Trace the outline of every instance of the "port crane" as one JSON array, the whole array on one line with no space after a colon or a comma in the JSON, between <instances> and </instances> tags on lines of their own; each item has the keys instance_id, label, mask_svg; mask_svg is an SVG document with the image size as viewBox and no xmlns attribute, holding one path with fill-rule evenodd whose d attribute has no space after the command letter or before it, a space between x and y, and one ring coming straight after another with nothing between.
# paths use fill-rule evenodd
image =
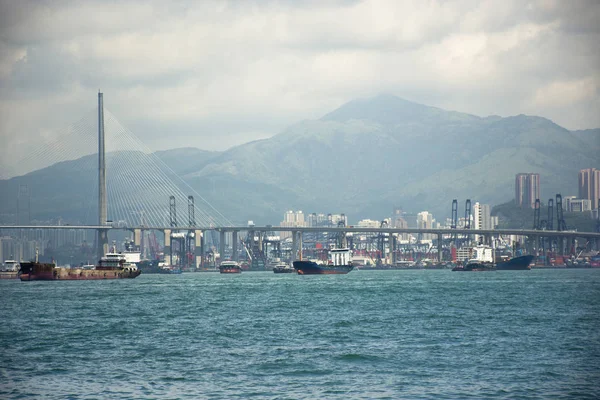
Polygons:
<instances>
[{"instance_id":1,"label":"port crane","mask_svg":"<svg viewBox=\"0 0 600 400\"><path fill-rule=\"evenodd\" d=\"M376 265L379 266L383 264L383 259L385 259L385 243L386 235L383 233L379 233L377 236L377 256ZM388 224L386 220L382 220L380 224L380 228L385 228L389 225Z\"/></svg>"}]
</instances>

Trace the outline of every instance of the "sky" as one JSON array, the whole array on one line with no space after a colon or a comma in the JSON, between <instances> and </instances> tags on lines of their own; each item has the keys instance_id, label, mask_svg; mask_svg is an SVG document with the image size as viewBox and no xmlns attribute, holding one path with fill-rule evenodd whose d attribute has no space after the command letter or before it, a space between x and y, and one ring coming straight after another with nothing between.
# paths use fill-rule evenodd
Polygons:
<instances>
[{"instance_id":1,"label":"sky","mask_svg":"<svg viewBox=\"0 0 600 400\"><path fill-rule=\"evenodd\" d=\"M0 0L0 177L20 172L29 152L60 137L66 129L96 108L98 90L103 91L105 107L151 150L185 147L219 150L274 135L300 120L316 119L351 100L386 93L431 106L483 116L528 114L546 117L569 129L600 128L600 1L519 0L477 1L349 1L288 0L272 1L170 1Z\"/></svg>"}]
</instances>

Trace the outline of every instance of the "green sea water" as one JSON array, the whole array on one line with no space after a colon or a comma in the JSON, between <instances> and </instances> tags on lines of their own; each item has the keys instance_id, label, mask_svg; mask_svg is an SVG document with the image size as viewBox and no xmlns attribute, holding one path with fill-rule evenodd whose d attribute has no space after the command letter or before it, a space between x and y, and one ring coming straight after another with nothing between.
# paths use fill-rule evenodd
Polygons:
<instances>
[{"instance_id":1,"label":"green sea water","mask_svg":"<svg viewBox=\"0 0 600 400\"><path fill-rule=\"evenodd\" d=\"M446 270L376 271L353 271L346 275L308 276L253 271L235 275L204 273L173 275L142 275L135 280L51 282L0 281L0 398L91 399L133 398L138 399L441 399L545 399L600 398L600 270L571 269L464 273Z\"/></svg>"}]
</instances>

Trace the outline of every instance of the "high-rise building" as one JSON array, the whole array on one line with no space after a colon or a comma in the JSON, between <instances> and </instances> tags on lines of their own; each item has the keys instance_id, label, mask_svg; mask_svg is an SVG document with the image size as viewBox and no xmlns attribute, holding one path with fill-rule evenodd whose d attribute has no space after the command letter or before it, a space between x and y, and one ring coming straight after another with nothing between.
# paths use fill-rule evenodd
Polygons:
<instances>
[{"instance_id":1,"label":"high-rise building","mask_svg":"<svg viewBox=\"0 0 600 400\"><path fill-rule=\"evenodd\" d=\"M580 170L578 182L579 194L578 199L587 199L591 201L591 205L592 209L596 209L599 207L600 187L600 170L593 168L589 168Z\"/></svg>"},{"instance_id":2,"label":"high-rise building","mask_svg":"<svg viewBox=\"0 0 600 400\"><path fill-rule=\"evenodd\" d=\"M534 208L536 199L540 198L540 175L537 173L520 173L516 175L515 182L515 201L517 206L521 207Z\"/></svg>"},{"instance_id":3,"label":"high-rise building","mask_svg":"<svg viewBox=\"0 0 600 400\"><path fill-rule=\"evenodd\" d=\"M305 220L303 211L297 211L295 212L291 210L284 213L284 220L280 224L280 226L285 227L304 227L308 226L308 222ZM280 232L280 238L285 239L291 236L291 232Z\"/></svg>"},{"instance_id":4,"label":"high-rise building","mask_svg":"<svg viewBox=\"0 0 600 400\"><path fill-rule=\"evenodd\" d=\"M493 229L491 219L490 210L490 206L487 204L481 204L476 202L473 208L474 229L482 229L484 230Z\"/></svg>"},{"instance_id":5,"label":"high-rise building","mask_svg":"<svg viewBox=\"0 0 600 400\"><path fill-rule=\"evenodd\" d=\"M476 202L473 207L473 228L475 229L482 230L493 229L492 224L490 212L490 206L487 204L481 204ZM483 235L477 238L477 242L483 242Z\"/></svg>"},{"instance_id":6,"label":"high-rise building","mask_svg":"<svg viewBox=\"0 0 600 400\"><path fill-rule=\"evenodd\" d=\"M434 219L432 214L427 211L424 211L417 214L417 227L420 229L432 229L433 227ZM424 234L422 235L423 239L433 239L435 235L431 234Z\"/></svg>"},{"instance_id":7,"label":"high-rise building","mask_svg":"<svg viewBox=\"0 0 600 400\"><path fill-rule=\"evenodd\" d=\"M591 204L591 200L587 199L572 199L569 203L567 211L572 212L582 212L591 211L592 209Z\"/></svg>"}]
</instances>

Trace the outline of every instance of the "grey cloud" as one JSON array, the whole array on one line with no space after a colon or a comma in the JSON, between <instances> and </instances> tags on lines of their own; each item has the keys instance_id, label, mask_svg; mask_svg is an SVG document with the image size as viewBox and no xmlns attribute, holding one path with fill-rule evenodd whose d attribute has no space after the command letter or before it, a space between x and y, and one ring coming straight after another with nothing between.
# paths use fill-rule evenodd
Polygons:
<instances>
[{"instance_id":1,"label":"grey cloud","mask_svg":"<svg viewBox=\"0 0 600 400\"><path fill-rule=\"evenodd\" d=\"M356 1L178 2L32 1L16 2L0 0L0 135L13 152L15 131L21 135L19 145L49 130L58 130L77 119L77 112L94 107L96 90L104 90L108 106L130 129L157 148L193 145L217 150L280 132L285 126L306 118L317 118L351 99L388 92L427 104L481 115L540 114L572 129L600 126L600 117L591 105L599 105L600 75L600 2L531 1L381 2ZM540 101L546 93L558 93L564 102ZM12 155L0 149L0 158L11 160ZM169 132L169 139L161 139L163 132Z\"/></svg>"}]
</instances>

